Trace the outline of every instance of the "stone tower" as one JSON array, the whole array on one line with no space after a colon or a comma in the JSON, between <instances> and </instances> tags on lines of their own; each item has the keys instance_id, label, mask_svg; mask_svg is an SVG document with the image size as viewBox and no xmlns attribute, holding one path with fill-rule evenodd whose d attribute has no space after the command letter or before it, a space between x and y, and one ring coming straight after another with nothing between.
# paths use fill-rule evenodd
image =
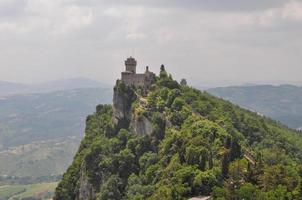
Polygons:
<instances>
[{"instance_id":1,"label":"stone tower","mask_svg":"<svg viewBox=\"0 0 302 200\"><path fill-rule=\"evenodd\" d=\"M134 58L130 57L125 60L126 71L131 72L135 74L136 72L136 68L137 62Z\"/></svg>"},{"instance_id":2,"label":"stone tower","mask_svg":"<svg viewBox=\"0 0 302 200\"><path fill-rule=\"evenodd\" d=\"M136 71L137 61L132 57L130 57L125 60L125 64L126 70L121 73L121 79L124 84L128 86L141 87L139 88L145 89L149 89L151 86L155 81L155 75L154 73L149 71L149 67L146 67L146 69L145 73L137 74Z\"/></svg>"}]
</instances>

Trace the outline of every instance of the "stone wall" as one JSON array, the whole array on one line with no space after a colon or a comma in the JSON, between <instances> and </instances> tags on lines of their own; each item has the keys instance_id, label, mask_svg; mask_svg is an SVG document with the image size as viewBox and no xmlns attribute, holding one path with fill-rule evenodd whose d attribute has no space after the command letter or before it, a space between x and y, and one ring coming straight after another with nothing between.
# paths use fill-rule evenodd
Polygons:
<instances>
[{"instance_id":1,"label":"stone wall","mask_svg":"<svg viewBox=\"0 0 302 200\"><path fill-rule=\"evenodd\" d=\"M137 74L126 72L122 72L122 80L124 84L128 86L132 86L132 85L136 87L145 87L145 74Z\"/></svg>"}]
</instances>

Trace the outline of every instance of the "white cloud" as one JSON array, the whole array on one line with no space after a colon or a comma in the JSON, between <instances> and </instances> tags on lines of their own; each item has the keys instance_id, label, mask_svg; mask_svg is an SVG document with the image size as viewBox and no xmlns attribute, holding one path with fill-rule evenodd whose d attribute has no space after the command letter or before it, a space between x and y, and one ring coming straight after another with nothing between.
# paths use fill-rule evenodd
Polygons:
<instances>
[{"instance_id":1,"label":"white cloud","mask_svg":"<svg viewBox=\"0 0 302 200\"><path fill-rule=\"evenodd\" d=\"M282 17L288 19L292 19L302 21L302 2L295 1L291 1L291 2L287 4L284 8L282 12Z\"/></svg>"},{"instance_id":2,"label":"white cloud","mask_svg":"<svg viewBox=\"0 0 302 200\"><path fill-rule=\"evenodd\" d=\"M0 32L4 33L5 34L15 34L24 33L28 31L27 27L21 26L19 24L7 22L3 22L1 23L0 24Z\"/></svg>"},{"instance_id":3,"label":"white cloud","mask_svg":"<svg viewBox=\"0 0 302 200\"><path fill-rule=\"evenodd\" d=\"M60 34L64 33L68 34L73 31L78 31L76 30L82 29L92 24L93 20L93 15L92 11L88 8L84 7L80 7L74 4L68 3L73 1L61 0L25 0L25 4L23 10L24 16L13 21L4 21L0 22L0 26L2 31L6 29L11 33L15 32L16 33L22 32L30 34L36 33L41 31L45 34Z\"/></svg>"},{"instance_id":4,"label":"white cloud","mask_svg":"<svg viewBox=\"0 0 302 200\"><path fill-rule=\"evenodd\" d=\"M294 1L290 1L290 2L286 4L282 7L273 9L269 9L264 11L257 17L258 19L259 24L265 26L282 26L286 23L302 23L302 2Z\"/></svg>"},{"instance_id":5,"label":"white cloud","mask_svg":"<svg viewBox=\"0 0 302 200\"><path fill-rule=\"evenodd\" d=\"M57 32L62 33L68 33L71 31L76 31L76 30L84 28L92 24L93 20L93 13L88 9L83 9L77 6L71 6L67 8L66 9L62 14L61 19L60 21L56 21L55 24L54 32L57 33Z\"/></svg>"}]
</instances>

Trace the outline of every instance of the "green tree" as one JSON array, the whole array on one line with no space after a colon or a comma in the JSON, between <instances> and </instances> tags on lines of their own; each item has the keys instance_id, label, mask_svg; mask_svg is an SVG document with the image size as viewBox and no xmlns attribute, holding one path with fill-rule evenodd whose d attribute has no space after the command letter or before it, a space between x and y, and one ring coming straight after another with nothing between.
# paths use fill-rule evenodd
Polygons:
<instances>
[{"instance_id":1,"label":"green tree","mask_svg":"<svg viewBox=\"0 0 302 200\"><path fill-rule=\"evenodd\" d=\"M97 196L97 200L118 200L122 199L122 192L123 185L122 181L118 176L114 175L113 175L108 178L108 179L104 184L101 189L101 191Z\"/></svg>"}]
</instances>

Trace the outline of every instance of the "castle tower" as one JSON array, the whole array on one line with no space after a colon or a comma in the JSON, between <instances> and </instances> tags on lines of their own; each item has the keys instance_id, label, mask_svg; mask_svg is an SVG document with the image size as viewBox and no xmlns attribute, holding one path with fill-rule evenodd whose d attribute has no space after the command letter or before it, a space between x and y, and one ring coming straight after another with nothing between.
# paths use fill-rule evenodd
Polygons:
<instances>
[{"instance_id":1,"label":"castle tower","mask_svg":"<svg viewBox=\"0 0 302 200\"><path fill-rule=\"evenodd\" d=\"M126 59L125 62L126 70L127 72L131 72L135 74L136 72L136 68L137 62L134 58L130 57Z\"/></svg>"},{"instance_id":2,"label":"castle tower","mask_svg":"<svg viewBox=\"0 0 302 200\"><path fill-rule=\"evenodd\" d=\"M148 89L154 83L155 79L155 75L153 72L149 71L149 67L147 65L145 73L136 73L136 68L137 62L134 58L130 57L125 60L125 64L126 70L122 72L121 73L121 80L126 86L130 86L139 87L143 89Z\"/></svg>"}]
</instances>

